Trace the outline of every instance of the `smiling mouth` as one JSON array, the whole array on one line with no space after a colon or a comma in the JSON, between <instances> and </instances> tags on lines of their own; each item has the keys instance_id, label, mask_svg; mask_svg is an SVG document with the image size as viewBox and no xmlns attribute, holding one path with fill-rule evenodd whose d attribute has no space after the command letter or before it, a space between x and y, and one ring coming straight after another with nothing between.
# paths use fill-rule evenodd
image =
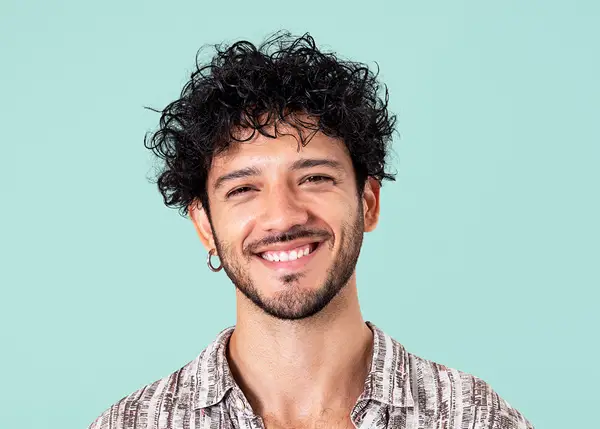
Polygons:
<instances>
[{"instance_id":1,"label":"smiling mouth","mask_svg":"<svg viewBox=\"0 0 600 429\"><path fill-rule=\"evenodd\" d=\"M319 247L320 243L318 242L313 242L289 250L281 251L267 251L257 254L257 256L267 261L272 262L278 262L282 263L291 262L305 258L310 255Z\"/></svg>"}]
</instances>

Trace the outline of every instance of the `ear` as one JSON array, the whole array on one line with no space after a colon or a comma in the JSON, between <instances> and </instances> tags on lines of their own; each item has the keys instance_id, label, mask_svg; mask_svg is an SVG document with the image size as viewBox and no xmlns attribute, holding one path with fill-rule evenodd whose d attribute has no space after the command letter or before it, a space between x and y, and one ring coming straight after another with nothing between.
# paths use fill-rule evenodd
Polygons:
<instances>
[{"instance_id":1,"label":"ear","mask_svg":"<svg viewBox=\"0 0 600 429\"><path fill-rule=\"evenodd\" d=\"M369 176L366 180L362 198L365 232L370 232L374 230L378 223L380 208L380 183L373 177Z\"/></svg>"},{"instance_id":2,"label":"ear","mask_svg":"<svg viewBox=\"0 0 600 429\"><path fill-rule=\"evenodd\" d=\"M214 249L216 248L212 228L207 213L201 206L199 201L195 200L188 206L188 212L198 235L201 241L207 250Z\"/></svg>"}]
</instances>

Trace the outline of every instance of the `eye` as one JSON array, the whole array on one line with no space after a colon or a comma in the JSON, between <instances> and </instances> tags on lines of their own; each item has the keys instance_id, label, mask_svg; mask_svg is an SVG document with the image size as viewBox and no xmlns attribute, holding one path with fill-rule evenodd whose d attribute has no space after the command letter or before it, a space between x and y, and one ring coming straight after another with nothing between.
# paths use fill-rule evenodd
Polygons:
<instances>
[{"instance_id":1,"label":"eye","mask_svg":"<svg viewBox=\"0 0 600 429\"><path fill-rule=\"evenodd\" d=\"M226 197L228 198L243 194L244 193L245 193L252 190L252 188L248 186L245 186L234 189L228 193L227 193Z\"/></svg>"},{"instance_id":2,"label":"eye","mask_svg":"<svg viewBox=\"0 0 600 429\"><path fill-rule=\"evenodd\" d=\"M321 175L311 175L304 179L302 183L306 182L313 183L323 183L328 181L333 182L335 181L330 177Z\"/></svg>"}]
</instances>

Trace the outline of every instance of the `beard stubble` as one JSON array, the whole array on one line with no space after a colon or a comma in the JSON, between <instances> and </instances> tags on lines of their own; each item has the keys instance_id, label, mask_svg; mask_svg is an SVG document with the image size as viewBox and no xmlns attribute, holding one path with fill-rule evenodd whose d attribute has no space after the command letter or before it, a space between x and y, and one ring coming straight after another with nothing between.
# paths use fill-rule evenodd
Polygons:
<instances>
[{"instance_id":1,"label":"beard stubble","mask_svg":"<svg viewBox=\"0 0 600 429\"><path fill-rule=\"evenodd\" d=\"M348 282L355 270L363 240L364 226L362 205L359 204L355 219L348 222L343 223L340 235L339 253L328 269L323 283L318 289L303 289L299 283L304 276L303 272L282 275L279 279L285 287L270 298L263 297L259 289L240 260L241 258L233 253L231 246L219 241L213 229L213 235L218 253L224 270L237 289L241 291L245 296L264 312L278 319L285 320L297 320L307 318L323 310ZM255 255L245 255L244 260L249 264ZM329 248L333 249L335 243L330 241Z\"/></svg>"}]
</instances>

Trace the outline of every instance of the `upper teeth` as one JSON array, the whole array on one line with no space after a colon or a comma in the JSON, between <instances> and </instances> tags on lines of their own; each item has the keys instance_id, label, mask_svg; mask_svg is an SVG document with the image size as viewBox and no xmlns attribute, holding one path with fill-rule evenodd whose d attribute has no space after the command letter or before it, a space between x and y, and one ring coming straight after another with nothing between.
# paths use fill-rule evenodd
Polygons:
<instances>
[{"instance_id":1,"label":"upper teeth","mask_svg":"<svg viewBox=\"0 0 600 429\"><path fill-rule=\"evenodd\" d=\"M292 261L307 255L311 252L310 245L306 245L290 251L266 251L261 254L262 258L271 261Z\"/></svg>"}]
</instances>

